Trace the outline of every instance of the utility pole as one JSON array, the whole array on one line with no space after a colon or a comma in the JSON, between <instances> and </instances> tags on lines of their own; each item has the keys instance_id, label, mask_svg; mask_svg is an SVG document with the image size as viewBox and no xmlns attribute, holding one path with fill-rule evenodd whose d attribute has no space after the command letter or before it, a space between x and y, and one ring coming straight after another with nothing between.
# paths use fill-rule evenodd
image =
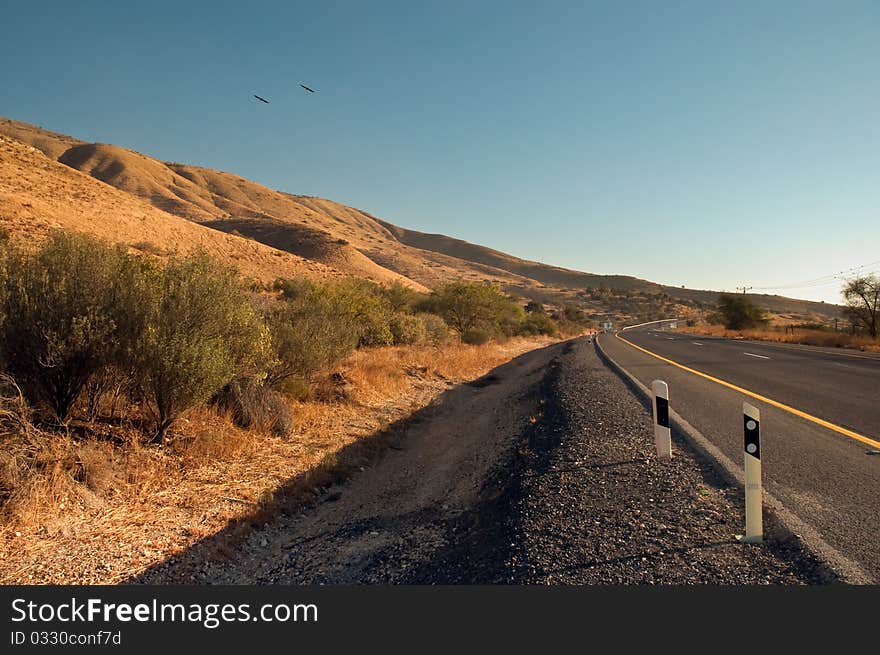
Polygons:
<instances>
[{"instance_id":1,"label":"utility pole","mask_svg":"<svg viewBox=\"0 0 880 655\"><path fill-rule=\"evenodd\" d=\"M743 287L736 287L737 290L742 292L744 294L749 290L750 290L754 287L748 286L750 287L741 286Z\"/></svg>"}]
</instances>

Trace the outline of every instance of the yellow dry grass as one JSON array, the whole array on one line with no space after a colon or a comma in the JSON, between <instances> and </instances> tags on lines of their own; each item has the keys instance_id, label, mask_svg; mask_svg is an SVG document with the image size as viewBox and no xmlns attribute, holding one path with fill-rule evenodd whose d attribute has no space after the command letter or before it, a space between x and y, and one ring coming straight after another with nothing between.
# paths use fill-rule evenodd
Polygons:
<instances>
[{"instance_id":1,"label":"yellow dry grass","mask_svg":"<svg viewBox=\"0 0 880 655\"><path fill-rule=\"evenodd\" d=\"M773 342L853 349L863 351L880 352L880 340L865 336L855 335L839 332L793 328L774 329L770 327L761 329L729 330L720 325L700 324L693 327L679 328L683 331L696 334L729 338L741 338Z\"/></svg>"},{"instance_id":2,"label":"yellow dry grass","mask_svg":"<svg viewBox=\"0 0 880 655\"><path fill-rule=\"evenodd\" d=\"M53 229L60 228L87 233L112 242L126 244L135 249L155 254L185 253L201 248L219 260L233 266L244 276L269 283L276 278L302 275L315 279L338 277L342 274L337 270L238 236L224 234L162 211L134 196L123 192L49 158L35 148L0 135L0 227L8 232L14 241L29 245L40 241Z\"/></svg>"},{"instance_id":3,"label":"yellow dry grass","mask_svg":"<svg viewBox=\"0 0 880 655\"><path fill-rule=\"evenodd\" d=\"M335 381L344 380L346 400L294 402L295 430L285 439L234 427L228 417L204 407L193 411L180 424L172 442L167 447L143 446L132 431L119 428L114 441L21 430L0 440L0 489L14 489L0 512L0 584L118 583L236 522L258 520L250 517L286 480L310 474L298 491L308 495L310 485L326 484L337 452L380 431L383 427L423 407L452 384L476 378L517 355L552 342L550 338L522 338L479 346L455 344L443 347L394 347L358 351L333 370Z\"/></svg>"}]
</instances>

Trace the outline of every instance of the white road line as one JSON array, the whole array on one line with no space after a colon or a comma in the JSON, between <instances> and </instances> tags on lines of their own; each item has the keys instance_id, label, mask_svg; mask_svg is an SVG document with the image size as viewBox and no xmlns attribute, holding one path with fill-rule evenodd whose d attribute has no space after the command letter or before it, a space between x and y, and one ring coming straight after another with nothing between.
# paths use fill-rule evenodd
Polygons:
<instances>
[{"instance_id":1,"label":"white road line","mask_svg":"<svg viewBox=\"0 0 880 655\"><path fill-rule=\"evenodd\" d=\"M834 362L835 365L841 367L854 370L865 371L870 370L866 368L861 366L854 366L850 364L846 364L838 362Z\"/></svg>"},{"instance_id":2,"label":"white road line","mask_svg":"<svg viewBox=\"0 0 880 655\"><path fill-rule=\"evenodd\" d=\"M743 354L745 355L763 359L770 359L770 357L744 352Z\"/></svg>"},{"instance_id":3,"label":"white road line","mask_svg":"<svg viewBox=\"0 0 880 655\"><path fill-rule=\"evenodd\" d=\"M699 346L703 346L703 344L698 342L694 342L696 341L692 342L692 344Z\"/></svg>"}]
</instances>

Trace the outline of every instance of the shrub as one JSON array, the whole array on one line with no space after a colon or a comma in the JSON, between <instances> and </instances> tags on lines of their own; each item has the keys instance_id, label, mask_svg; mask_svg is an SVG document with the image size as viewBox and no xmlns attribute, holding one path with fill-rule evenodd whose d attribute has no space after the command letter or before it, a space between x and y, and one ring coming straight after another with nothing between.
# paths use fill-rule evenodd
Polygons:
<instances>
[{"instance_id":1,"label":"shrub","mask_svg":"<svg viewBox=\"0 0 880 655\"><path fill-rule=\"evenodd\" d=\"M235 424L244 428L257 428L270 431L276 436L287 436L293 428L293 415L290 406L281 394L263 384L262 380L254 378L235 378L214 398L214 403L222 409L229 411Z\"/></svg>"},{"instance_id":2,"label":"shrub","mask_svg":"<svg viewBox=\"0 0 880 655\"><path fill-rule=\"evenodd\" d=\"M289 295L285 292L284 297L292 298L273 307L266 313L266 320L270 330L274 361L268 372L267 382L276 387L292 377L308 378L316 372L340 359L355 349L361 337L361 332L347 306L328 292L327 288L306 283L295 285L296 292Z\"/></svg>"},{"instance_id":3,"label":"shrub","mask_svg":"<svg viewBox=\"0 0 880 655\"><path fill-rule=\"evenodd\" d=\"M277 278L273 285L273 289L280 292L283 299L288 300L294 300L308 296L314 292L317 287L313 283L306 279L294 278L295 279L285 278Z\"/></svg>"},{"instance_id":4,"label":"shrub","mask_svg":"<svg viewBox=\"0 0 880 655\"><path fill-rule=\"evenodd\" d=\"M499 334L514 334L523 314L522 308L511 298L504 293L499 285L459 281L454 281L438 287L427 301L420 306L439 315L461 335L476 330L492 335Z\"/></svg>"},{"instance_id":5,"label":"shrub","mask_svg":"<svg viewBox=\"0 0 880 655\"><path fill-rule=\"evenodd\" d=\"M111 246L95 238L75 233L55 232L39 250L33 253L10 251L5 258L3 301L5 317L0 335L0 347L7 370L16 378L32 401L48 403L59 421L66 421L72 406L89 380L104 366L124 357L142 333L144 314L140 294L149 264L127 255L123 246Z\"/></svg>"},{"instance_id":6,"label":"shrub","mask_svg":"<svg viewBox=\"0 0 880 655\"><path fill-rule=\"evenodd\" d=\"M546 310L541 302L534 300L530 300L525 307L526 313L532 314L530 313L546 314Z\"/></svg>"},{"instance_id":7,"label":"shrub","mask_svg":"<svg viewBox=\"0 0 880 655\"><path fill-rule=\"evenodd\" d=\"M377 346L393 344L394 338L390 328L390 321L392 314L391 306L381 287L364 279L350 278L328 286L324 290L330 300L337 305L342 316L357 328L358 336L358 346Z\"/></svg>"},{"instance_id":8,"label":"shrub","mask_svg":"<svg viewBox=\"0 0 880 655\"><path fill-rule=\"evenodd\" d=\"M419 296L416 292L402 284L401 282L396 281L387 287L382 288L381 293L385 297L392 312L399 313L410 313Z\"/></svg>"},{"instance_id":9,"label":"shrub","mask_svg":"<svg viewBox=\"0 0 880 655\"><path fill-rule=\"evenodd\" d=\"M475 345L482 345L492 340L493 334L484 329L476 328L472 328L461 334L461 341L466 344Z\"/></svg>"},{"instance_id":10,"label":"shrub","mask_svg":"<svg viewBox=\"0 0 880 655\"><path fill-rule=\"evenodd\" d=\"M435 314L429 313L420 313L415 315L422 323L424 327L426 341L434 345L441 345L449 342L450 338L450 331L449 327L441 317Z\"/></svg>"},{"instance_id":11,"label":"shrub","mask_svg":"<svg viewBox=\"0 0 880 655\"><path fill-rule=\"evenodd\" d=\"M427 340L427 331L424 322L418 317L406 314L397 313L393 315L389 323L389 327L394 339L394 344L401 345L415 345L423 343Z\"/></svg>"},{"instance_id":12,"label":"shrub","mask_svg":"<svg viewBox=\"0 0 880 655\"><path fill-rule=\"evenodd\" d=\"M31 427L30 420L30 411L21 390L12 378L4 374L0 374L0 438L12 434L25 434L29 432Z\"/></svg>"},{"instance_id":13,"label":"shrub","mask_svg":"<svg viewBox=\"0 0 880 655\"><path fill-rule=\"evenodd\" d=\"M151 296L143 298L150 311L148 328L137 349L138 372L153 401L157 422L156 439L162 439L173 422L186 410L211 398L237 375L258 373L268 360L269 348L268 330L251 307L232 270L220 266L202 253L182 259L172 259L158 277Z\"/></svg>"},{"instance_id":14,"label":"shrub","mask_svg":"<svg viewBox=\"0 0 880 655\"><path fill-rule=\"evenodd\" d=\"M543 335L556 336L559 332L558 327L554 320L545 313L535 313L528 313L520 325L519 333L523 335Z\"/></svg>"},{"instance_id":15,"label":"shrub","mask_svg":"<svg viewBox=\"0 0 880 655\"><path fill-rule=\"evenodd\" d=\"M766 324L768 320L763 309L754 304L750 299L743 294L726 294L722 293L719 297L718 304L718 311L726 328L736 330L753 328Z\"/></svg>"}]
</instances>

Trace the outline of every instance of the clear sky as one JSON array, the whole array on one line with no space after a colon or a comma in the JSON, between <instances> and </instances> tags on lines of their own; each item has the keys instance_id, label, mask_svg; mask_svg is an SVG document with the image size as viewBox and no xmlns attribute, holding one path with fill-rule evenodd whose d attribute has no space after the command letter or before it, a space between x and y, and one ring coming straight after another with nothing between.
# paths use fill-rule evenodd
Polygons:
<instances>
[{"instance_id":1,"label":"clear sky","mask_svg":"<svg viewBox=\"0 0 880 655\"><path fill-rule=\"evenodd\" d=\"M455 236L527 258L591 272L629 274L672 285L733 290L737 286L786 286L880 261L880 1L806 2L534 2L110 2L9 2L2 14L0 114L88 140L113 143L163 159L229 170L277 189L339 200L409 228ZM783 289L788 296L839 301L840 281L828 285ZM319 91L312 96L297 86L300 80Z\"/></svg>"}]
</instances>

